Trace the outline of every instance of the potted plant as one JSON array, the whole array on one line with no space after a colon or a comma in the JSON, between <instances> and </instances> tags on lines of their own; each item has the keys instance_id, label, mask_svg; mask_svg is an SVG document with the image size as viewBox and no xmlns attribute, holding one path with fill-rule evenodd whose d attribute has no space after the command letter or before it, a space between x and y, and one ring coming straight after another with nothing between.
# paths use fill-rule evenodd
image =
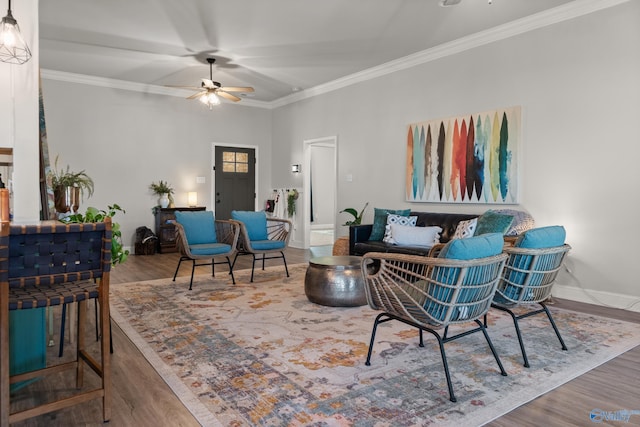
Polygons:
<instances>
[{"instance_id":1,"label":"potted plant","mask_svg":"<svg viewBox=\"0 0 640 427\"><path fill-rule=\"evenodd\" d=\"M169 206L174 204L173 196L174 190L167 182L161 180L157 183L153 182L150 184L149 188L155 195L159 196L158 204L159 204L161 208L165 208Z\"/></svg>"},{"instance_id":2,"label":"potted plant","mask_svg":"<svg viewBox=\"0 0 640 427\"><path fill-rule=\"evenodd\" d=\"M87 197L92 197L94 190L94 183L91 177L86 174L85 169L78 172L71 171L69 165L64 169L58 169L58 156L55 157L54 167L49 173L48 177L54 192L54 201L56 211L64 214L71 211L77 212L80 204L80 200L86 193Z\"/></svg>"},{"instance_id":3,"label":"potted plant","mask_svg":"<svg viewBox=\"0 0 640 427\"><path fill-rule=\"evenodd\" d=\"M295 189L291 190L289 190L287 194L287 208L288 216L292 218L296 211L296 200L297 200L299 196L299 192Z\"/></svg>"},{"instance_id":4,"label":"potted plant","mask_svg":"<svg viewBox=\"0 0 640 427\"><path fill-rule=\"evenodd\" d=\"M362 220L364 211L365 211L368 206L368 202L367 202L359 213L353 208L347 208L339 212L342 213L347 213L351 214L354 218L353 220L347 221L342 225L348 226L353 225L360 225Z\"/></svg>"}]
</instances>

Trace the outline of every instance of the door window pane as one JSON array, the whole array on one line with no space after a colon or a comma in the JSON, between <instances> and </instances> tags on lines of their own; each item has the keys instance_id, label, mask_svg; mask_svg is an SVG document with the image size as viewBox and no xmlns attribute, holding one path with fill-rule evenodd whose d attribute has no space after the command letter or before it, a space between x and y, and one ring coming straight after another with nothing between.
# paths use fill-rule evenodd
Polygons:
<instances>
[{"instance_id":1,"label":"door window pane","mask_svg":"<svg viewBox=\"0 0 640 427\"><path fill-rule=\"evenodd\" d=\"M238 152L234 152L224 151L222 154L223 163L222 168L223 172L236 173L248 173L249 169L248 164L248 153Z\"/></svg>"}]
</instances>

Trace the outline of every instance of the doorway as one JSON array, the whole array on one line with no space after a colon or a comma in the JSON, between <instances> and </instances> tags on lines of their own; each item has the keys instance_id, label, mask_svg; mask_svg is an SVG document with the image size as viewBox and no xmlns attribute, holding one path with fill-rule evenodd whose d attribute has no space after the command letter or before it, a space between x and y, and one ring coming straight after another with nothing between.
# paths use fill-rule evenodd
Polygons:
<instances>
[{"instance_id":1,"label":"doorway","mask_svg":"<svg viewBox=\"0 0 640 427\"><path fill-rule=\"evenodd\" d=\"M304 140L304 170L308 171L304 176L303 189L305 212L304 225L305 229L304 248L324 248L328 251L335 241L336 225L337 187L337 136Z\"/></svg>"},{"instance_id":2,"label":"doorway","mask_svg":"<svg viewBox=\"0 0 640 427\"><path fill-rule=\"evenodd\" d=\"M230 219L232 210L254 211L256 207L256 149L244 146L214 145L213 165L213 202L216 219Z\"/></svg>"}]
</instances>

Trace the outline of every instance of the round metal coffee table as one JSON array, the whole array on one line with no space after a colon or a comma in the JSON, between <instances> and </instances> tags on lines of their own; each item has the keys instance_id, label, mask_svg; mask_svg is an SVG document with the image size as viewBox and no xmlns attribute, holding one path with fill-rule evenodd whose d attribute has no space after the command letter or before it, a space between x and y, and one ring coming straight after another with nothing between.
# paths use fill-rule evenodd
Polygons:
<instances>
[{"instance_id":1,"label":"round metal coffee table","mask_svg":"<svg viewBox=\"0 0 640 427\"><path fill-rule=\"evenodd\" d=\"M322 305L338 307L352 307L366 305L367 301L361 271L361 257L353 256L327 256L311 258L305 277L305 293L309 301Z\"/></svg>"}]
</instances>

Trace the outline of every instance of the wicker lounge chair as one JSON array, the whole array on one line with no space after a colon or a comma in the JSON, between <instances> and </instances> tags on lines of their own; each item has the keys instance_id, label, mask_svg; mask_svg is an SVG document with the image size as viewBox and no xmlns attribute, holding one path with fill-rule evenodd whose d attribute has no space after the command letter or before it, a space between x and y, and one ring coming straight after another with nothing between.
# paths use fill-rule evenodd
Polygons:
<instances>
[{"instance_id":1,"label":"wicker lounge chair","mask_svg":"<svg viewBox=\"0 0 640 427\"><path fill-rule=\"evenodd\" d=\"M386 253L368 253L364 255L362 269L365 280L365 290L370 308L384 311L375 318L366 364L370 365L377 325L394 319L419 329L419 346L423 347L423 330L433 334L438 341L451 401L456 402L444 347L445 343L465 336L475 332L482 332L498 365L502 375L507 375L486 331L485 325L478 319L483 317L490 307L507 255L500 253L502 236L496 236L498 243L497 255L474 259L450 259ZM447 335L449 325L475 322L478 326L452 336ZM442 336L435 330L444 329Z\"/></svg>"},{"instance_id":2,"label":"wicker lounge chair","mask_svg":"<svg viewBox=\"0 0 640 427\"><path fill-rule=\"evenodd\" d=\"M544 248L527 248L519 247L517 241L514 247L505 247L504 251L509 255L503 272L503 276L498 286L492 307L509 313L513 320L522 354L525 367L530 367L523 342L521 330L518 323L519 320L542 313L546 314L561 344L562 350L568 350L564 342L550 312L545 304L546 300L551 297L552 288L565 256L571 248L567 243L559 246ZM527 306L540 306L541 308L515 313L512 309Z\"/></svg>"}]
</instances>

